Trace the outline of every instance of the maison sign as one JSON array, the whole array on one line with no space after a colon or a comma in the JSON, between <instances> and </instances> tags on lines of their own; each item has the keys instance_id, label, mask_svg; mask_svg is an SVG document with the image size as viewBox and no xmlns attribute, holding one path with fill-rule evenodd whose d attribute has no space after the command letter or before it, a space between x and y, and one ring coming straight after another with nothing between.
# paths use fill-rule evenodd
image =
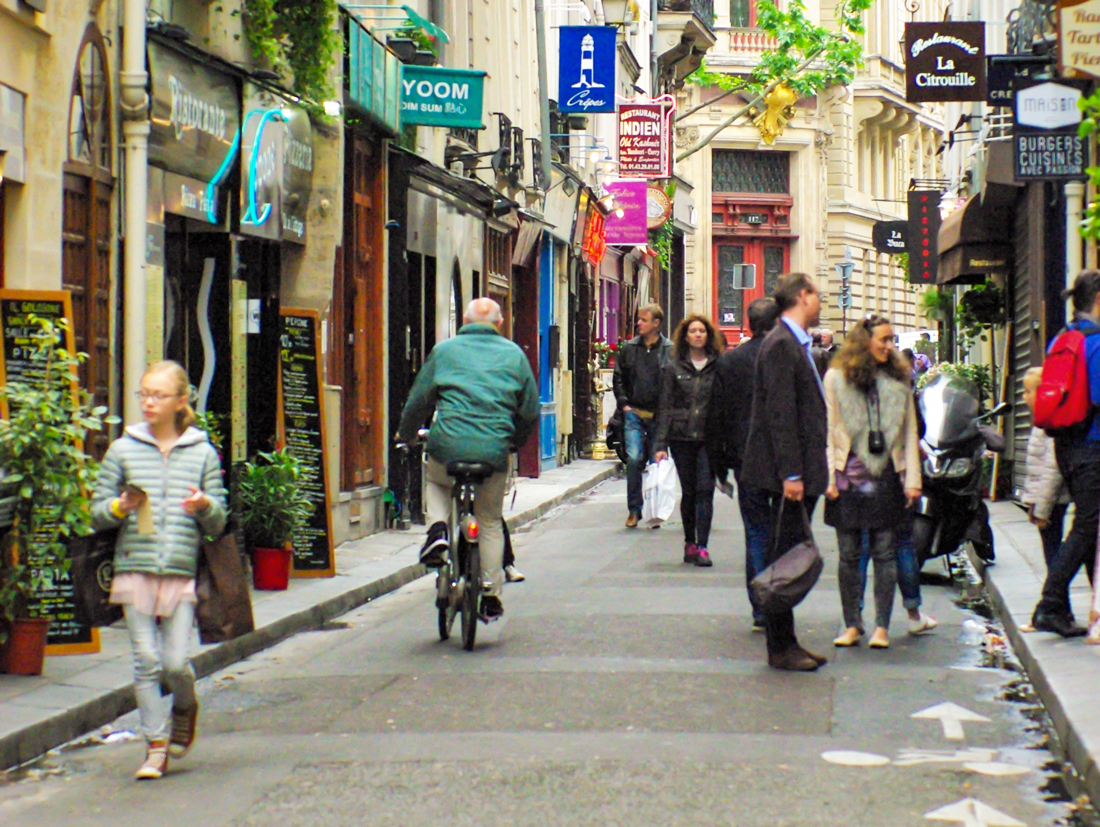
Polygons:
<instances>
[{"instance_id":1,"label":"maison sign","mask_svg":"<svg viewBox=\"0 0 1100 827\"><path fill-rule=\"evenodd\" d=\"M1082 115L1078 102L1082 96L1081 81L1048 81L1017 88L1015 107L1016 125L1013 138L1015 180L1021 182L1035 180L1071 180L1084 178L1088 155L1087 140L1080 137L1077 131Z\"/></svg>"},{"instance_id":2,"label":"maison sign","mask_svg":"<svg viewBox=\"0 0 1100 827\"><path fill-rule=\"evenodd\" d=\"M909 102L965 101L984 101L986 96L985 27L983 22L942 22L906 23L905 30L906 97Z\"/></svg>"},{"instance_id":3,"label":"maison sign","mask_svg":"<svg viewBox=\"0 0 1100 827\"><path fill-rule=\"evenodd\" d=\"M1061 73L1070 77L1075 76L1100 78L1100 0L1058 2L1057 17L1059 68Z\"/></svg>"}]
</instances>

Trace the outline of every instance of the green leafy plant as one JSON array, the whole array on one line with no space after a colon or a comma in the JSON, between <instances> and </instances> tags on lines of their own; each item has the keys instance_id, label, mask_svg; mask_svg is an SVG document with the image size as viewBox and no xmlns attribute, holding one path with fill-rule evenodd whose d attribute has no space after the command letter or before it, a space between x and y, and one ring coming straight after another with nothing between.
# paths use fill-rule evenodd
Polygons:
<instances>
[{"instance_id":1,"label":"green leafy plant","mask_svg":"<svg viewBox=\"0 0 1100 827\"><path fill-rule=\"evenodd\" d=\"M649 245L657 252L661 267L666 271L670 270L673 233L673 222L669 220L655 229L648 230Z\"/></svg>"},{"instance_id":2,"label":"green leafy plant","mask_svg":"<svg viewBox=\"0 0 1100 827\"><path fill-rule=\"evenodd\" d=\"M979 402L983 411L986 406L986 400L992 398L993 388L993 382L990 366L982 364L969 364L946 362L939 362L919 378L917 385L917 389L923 389L937 377L942 374L961 377L968 380L977 386L979 393Z\"/></svg>"},{"instance_id":3,"label":"green leafy plant","mask_svg":"<svg viewBox=\"0 0 1100 827\"><path fill-rule=\"evenodd\" d=\"M724 90L722 95L685 111L677 118L677 122L723 98L743 90L748 99L744 106L677 155L676 160L680 161L699 151L731 125L762 103L766 95L782 84L790 88L801 97L809 97L830 86L851 84L856 69L863 65L861 38L865 31L863 16L874 0L840 0L834 11L836 29L830 29L813 23L806 15L806 7L802 0L789 0L781 11L773 0L759 0L757 7L757 27L776 40L776 48L764 52L751 74L723 80L703 65L687 81L706 86L716 86Z\"/></svg>"},{"instance_id":4,"label":"green leafy plant","mask_svg":"<svg viewBox=\"0 0 1100 827\"><path fill-rule=\"evenodd\" d=\"M922 294L919 301L919 307L921 314L930 319L945 320L950 308L950 299L949 295L935 287L931 287Z\"/></svg>"},{"instance_id":5,"label":"green leafy plant","mask_svg":"<svg viewBox=\"0 0 1100 827\"><path fill-rule=\"evenodd\" d=\"M1100 124L1100 89L1096 89L1090 96L1081 98L1078 102L1078 106L1083 110L1084 116L1078 128L1078 133L1080 137L1088 139L1091 144L1096 140L1097 129ZM1095 199L1091 199L1086 205L1084 217L1079 226L1079 232L1085 239L1095 239L1100 238L1100 206ZM1089 166L1086 171L1093 189L1100 187L1100 166Z\"/></svg>"},{"instance_id":6,"label":"green leafy plant","mask_svg":"<svg viewBox=\"0 0 1100 827\"><path fill-rule=\"evenodd\" d=\"M318 116L323 112L322 102L333 94L329 73L342 47L341 39L335 27L337 8L334 0L244 0L243 20L245 35L255 55L268 61L279 74L292 77L290 88L313 115Z\"/></svg>"},{"instance_id":7,"label":"green leafy plant","mask_svg":"<svg viewBox=\"0 0 1100 827\"><path fill-rule=\"evenodd\" d=\"M1004 324L1006 316L1004 290L989 282L975 286L962 295L956 313L959 335L970 343L987 340L984 332L990 327Z\"/></svg>"},{"instance_id":8,"label":"green leafy plant","mask_svg":"<svg viewBox=\"0 0 1100 827\"><path fill-rule=\"evenodd\" d=\"M285 449L271 452L259 452L252 461L247 461L237 466L233 498L234 511L238 514L239 524L252 547L271 548L283 548L292 538L295 531L305 524L314 511L314 506L302 488L302 470L300 462Z\"/></svg>"},{"instance_id":9,"label":"green leafy plant","mask_svg":"<svg viewBox=\"0 0 1100 827\"><path fill-rule=\"evenodd\" d=\"M412 41L418 50L430 52L438 57L438 53L439 45L435 38L430 35L420 27L412 23L407 23L394 32L392 37L396 39L406 39Z\"/></svg>"},{"instance_id":10,"label":"green leafy plant","mask_svg":"<svg viewBox=\"0 0 1100 827\"><path fill-rule=\"evenodd\" d=\"M216 449L220 457L223 453L224 443L224 437L222 429L226 416L208 411L195 413L195 427L205 432L211 445Z\"/></svg>"},{"instance_id":11,"label":"green leafy plant","mask_svg":"<svg viewBox=\"0 0 1100 827\"><path fill-rule=\"evenodd\" d=\"M8 623L26 614L30 596L54 579L66 577L71 564L67 545L70 538L91 535L90 498L99 465L83 452L83 442L89 431L100 431L104 425L118 422L117 417L108 416L106 407L93 405L91 394L75 385L81 364L87 357L85 353L72 354L61 345L69 324L65 319L56 323L29 315L27 325L38 328L33 337L35 346L25 376L8 382L0 391L9 408L9 419L0 421L0 482L14 499L11 527L4 538L0 576L0 641L6 640Z\"/></svg>"}]
</instances>

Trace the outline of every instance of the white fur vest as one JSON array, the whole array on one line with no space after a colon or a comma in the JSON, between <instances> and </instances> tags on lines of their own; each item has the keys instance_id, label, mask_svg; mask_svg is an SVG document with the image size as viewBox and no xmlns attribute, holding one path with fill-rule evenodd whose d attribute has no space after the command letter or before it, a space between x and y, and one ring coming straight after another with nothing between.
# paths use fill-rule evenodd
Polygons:
<instances>
[{"instance_id":1,"label":"white fur vest","mask_svg":"<svg viewBox=\"0 0 1100 827\"><path fill-rule=\"evenodd\" d=\"M904 426L908 407L910 403L910 391L907 384L879 372L876 378L877 402L869 399L868 394L849 382L840 371L836 371L835 384L839 423L830 423L831 428L840 425L851 438L851 450L874 477L882 476L896 450L904 448L905 437ZM871 454L868 448L868 435L872 428L883 431L886 449L880 454Z\"/></svg>"}]
</instances>

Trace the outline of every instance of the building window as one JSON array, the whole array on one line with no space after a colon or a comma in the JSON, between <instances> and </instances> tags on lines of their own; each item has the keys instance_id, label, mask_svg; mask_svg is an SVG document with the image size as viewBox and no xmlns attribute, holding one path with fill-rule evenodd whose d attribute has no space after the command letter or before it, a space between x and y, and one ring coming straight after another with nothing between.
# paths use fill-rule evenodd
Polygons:
<instances>
[{"instance_id":1,"label":"building window","mask_svg":"<svg viewBox=\"0 0 1100 827\"><path fill-rule=\"evenodd\" d=\"M712 157L712 191L727 193L754 193L789 194L790 162L788 153L765 151L731 150L714 150Z\"/></svg>"},{"instance_id":2,"label":"building window","mask_svg":"<svg viewBox=\"0 0 1100 827\"><path fill-rule=\"evenodd\" d=\"M730 27L736 27L747 28L753 26L755 22L753 12L754 8L754 4L753 0L730 0Z\"/></svg>"}]
</instances>

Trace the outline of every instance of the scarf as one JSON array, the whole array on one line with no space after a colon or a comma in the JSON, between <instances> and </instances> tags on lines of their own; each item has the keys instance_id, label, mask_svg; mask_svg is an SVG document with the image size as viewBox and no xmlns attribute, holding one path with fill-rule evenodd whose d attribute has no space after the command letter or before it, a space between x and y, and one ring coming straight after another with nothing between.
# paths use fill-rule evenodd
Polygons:
<instances>
[{"instance_id":1,"label":"scarf","mask_svg":"<svg viewBox=\"0 0 1100 827\"><path fill-rule=\"evenodd\" d=\"M875 478L879 477L886 471L896 447L904 441L903 427L911 393L907 385L880 372L876 376L877 403L872 399L869 406L868 394L852 384L838 371L837 381L835 385L841 425L851 437L851 450ZM882 430L886 449L879 455L871 454L868 447L868 436L871 429Z\"/></svg>"}]
</instances>

